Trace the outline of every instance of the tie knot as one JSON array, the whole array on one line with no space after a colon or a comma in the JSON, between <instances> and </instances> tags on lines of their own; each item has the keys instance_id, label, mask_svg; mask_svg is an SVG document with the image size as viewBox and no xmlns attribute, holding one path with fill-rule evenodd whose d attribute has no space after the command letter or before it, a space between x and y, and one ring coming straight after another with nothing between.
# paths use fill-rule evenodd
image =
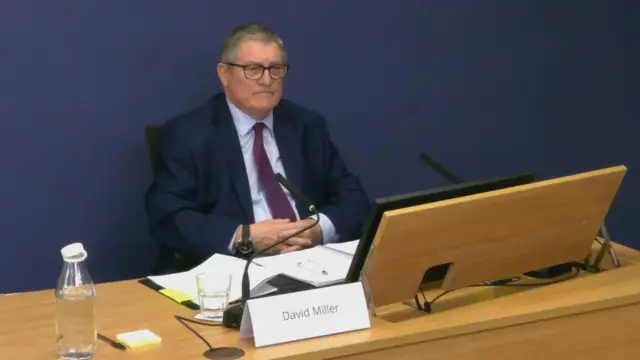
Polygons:
<instances>
[{"instance_id":1,"label":"tie knot","mask_svg":"<svg viewBox=\"0 0 640 360\"><path fill-rule=\"evenodd\" d=\"M253 127L255 133L260 134L261 134L265 126L266 125L262 122L256 122Z\"/></svg>"}]
</instances>

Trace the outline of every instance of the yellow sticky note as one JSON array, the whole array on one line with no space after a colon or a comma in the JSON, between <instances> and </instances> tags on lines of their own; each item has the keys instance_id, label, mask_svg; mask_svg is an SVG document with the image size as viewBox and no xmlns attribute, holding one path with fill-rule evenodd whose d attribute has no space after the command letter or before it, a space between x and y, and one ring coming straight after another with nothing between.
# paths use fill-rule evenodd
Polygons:
<instances>
[{"instance_id":1,"label":"yellow sticky note","mask_svg":"<svg viewBox=\"0 0 640 360\"><path fill-rule=\"evenodd\" d=\"M181 292L175 290L169 289L163 289L158 291L163 294L180 303L185 302L183 301L188 301L192 300L192 297Z\"/></svg>"},{"instance_id":2,"label":"yellow sticky note","mask_svg":"<svg viewBox=\"0 0 640 360\"><path fill-rule=\"evenodd\" d=\"M129 348L138 348L152 344L156 344L161 342L161 338L147 329L124 333L116 335L117 340L124 345Z\"/></svg>"}]
</instances>

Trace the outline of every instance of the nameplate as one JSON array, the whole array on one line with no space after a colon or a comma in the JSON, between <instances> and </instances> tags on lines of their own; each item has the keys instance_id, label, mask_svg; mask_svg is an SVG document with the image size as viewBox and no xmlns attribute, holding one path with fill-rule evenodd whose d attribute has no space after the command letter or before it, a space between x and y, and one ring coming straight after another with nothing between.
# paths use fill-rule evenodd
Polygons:
<instances>
[{"instance_id":1,"label":"nameplate","mask_svg":"<svg viewBox=\"0 0 640 360\"><path fill-rule=\"evenodd\" d=\"M260 347L299 340L364 329L370 328L370 319L363 288L361 282L329 286L287 294L271 296L247 301L244 311L240 329L240 338L254 337L255 347Z\"/></svg>"}]
</instances>

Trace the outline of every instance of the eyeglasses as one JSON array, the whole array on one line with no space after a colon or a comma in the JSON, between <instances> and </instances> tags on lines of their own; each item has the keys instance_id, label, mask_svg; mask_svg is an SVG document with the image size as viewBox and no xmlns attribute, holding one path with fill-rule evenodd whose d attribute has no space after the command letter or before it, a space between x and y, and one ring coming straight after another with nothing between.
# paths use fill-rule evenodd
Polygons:
<instances>
[{"instance_id":1,"label":"eyeglasses","mask_svg":"<svg viewBox=\"0 0 640 360\"><path fill-rule=\"evenodd\" d=\"M284 78L288 71L289 65L287 64L277 64L266 67L258 64L254 64L244 65L232 63L225 63L226 65L239 67L243 69L245 77L248 79L255 80L260 79L263 75L265 70L269 70L269 74L272 79L280 79Z\"/></svg>"}]
</instances>

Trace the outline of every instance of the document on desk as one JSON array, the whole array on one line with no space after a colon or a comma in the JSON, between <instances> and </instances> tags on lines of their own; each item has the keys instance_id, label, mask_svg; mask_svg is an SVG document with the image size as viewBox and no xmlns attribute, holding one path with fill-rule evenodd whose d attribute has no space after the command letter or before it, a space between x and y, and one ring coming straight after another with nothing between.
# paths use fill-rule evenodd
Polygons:
<instances>
[{"instance_id":1,"label":"document on desk","mask_svg":"<svg viewBox=\"0 0 640 360\"><path fill-rule=\"evenodd\" d=\"M350 242L322 245L291 253L255 258L249 269L249 277L251 289L250 296L256 297L278 291L267 282L274 277L281 274L318 287L339 283L345 279L358 243L358 239ZM241 289L242 277L246 261L240 258L219 254L215 254L198 266L188 271L165 275L146 277L153 285L144 284L153 288L160 287L164 290L156 289L180 303L185 304L183 300L191 300L197 302L198 298L196 280L196 275L205 272L215 273L216 271L232 273L232 282L229 301L233 302L241 299ZM170 295L165 291L170 289Z\"/></svg>"},{"instance_id":2,"label":"document on desk","mask_svg":"<svg viewBox=\"0 0 640 360\"><path fill-rule=\"evenodd\" d=\"M242 289L241 291L242 276L246 265L246 261L235 257L219 254L215 254L198 266L188 271L166 275L156 276L148 276L150 280L166 289L174 290L189 296L197 302L198 296L196 281L196 275L205 272L215 274L216 272L232 274L232 281L229 300L231 302L241 299ZM249 267L249 275L252 297L263 295L276 291L277 289L267 284L268 280L278 275L278 273L253 263Z\"/></svg>"},{"instance_id":3,"label":"document on desk","mask_svg":"<svg viewBox=\"0 0 640 360\"><path fill-rule=\"evenodd\" d=\"M254 259L254 262L272 271L312 285L318 287L339 283L345 279L353 258L350 249L357 247L358 239L351 242L339 244L331 244L335 247L330 247L327 245L318 246L300 251Z\"/></svg>"},{"instance_id":4,"label":"document on desk","mask_svg":"<svg viewBox=\"0 0 640 360\"><path fill-rule=\"evenodd\" d=\"M330 248L344 253L349 255L354 256L358 245L359 244L359 240L352 240L354 241L350 241L341 243L332 243L324 245L324 247Z\"/></svg>"}]
</instances>

